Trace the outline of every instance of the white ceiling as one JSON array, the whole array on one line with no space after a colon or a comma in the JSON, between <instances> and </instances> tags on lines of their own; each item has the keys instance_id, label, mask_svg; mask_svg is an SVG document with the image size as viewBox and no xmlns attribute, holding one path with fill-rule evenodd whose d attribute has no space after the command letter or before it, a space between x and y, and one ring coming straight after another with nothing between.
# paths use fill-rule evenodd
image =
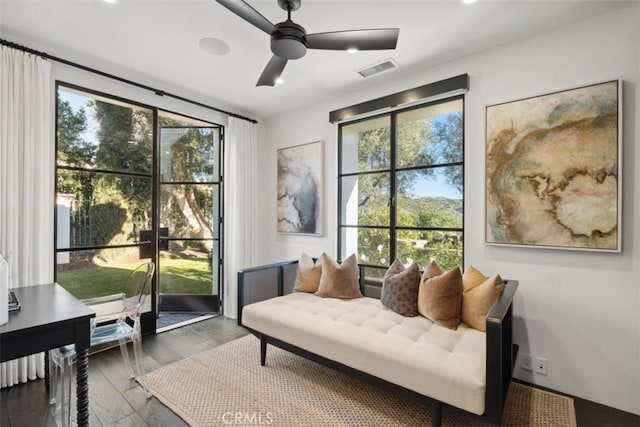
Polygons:
<instances>
[{"instance_id":1,"label":"white ceiling","mask_svg":"<svg viewBox=\"0 0 640 427\"><path fill-rule=\"evenodd\" d=\"M342 0L303 0L301 8L292 15L293 21L305 27L308 33L367 28L400 27L398 46L394 51L346 52L309 50L305 57L288 63L283 75L286 84L270 87L255 87L257 80L271 56L269 36L233 14L213 0L122 0L115 6L96 0L0 0L0 37L37 50L145 84L169 92L257 118L264 118L393 79L397 79L412 72L621 7L638 0L478 0L476 4L466 5L459 0ZM274 23L285 21L286 13L277 6L277 0L248 0L249 4ZM400 69L364 79L354 71L391 57L400 65ZM230 53L224 56L214 56L200 49L197 42L206 36L224 40L230 46Z\"/></svg>"}]
</instances>

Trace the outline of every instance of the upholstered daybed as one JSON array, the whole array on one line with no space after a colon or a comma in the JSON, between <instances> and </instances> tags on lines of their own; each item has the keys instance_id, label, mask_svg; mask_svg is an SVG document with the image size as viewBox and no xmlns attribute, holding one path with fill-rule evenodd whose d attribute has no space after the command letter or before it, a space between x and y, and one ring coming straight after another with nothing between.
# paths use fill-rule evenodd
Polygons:
<instances>
[{"instance_id":1,"label":"upholstered daybed","mask_svg":"<svg viewBox=\"0 0 640 427\"><path fill-rule=\"evenodd\" d=\"M381 279L371 278L371 267L360 267L359 282L363 298L344 299L317 296L311 293L293 291L298 265L297 260L242 270L238 275L239 324L247 328L261 339L261 364L265 364L267 344L272 344L337 369L343 370L426 401L431 400L432 425L440 426L443 406L458 408L472 415L481 417L494 424L500 424L517 349L512 345L512 300L518 284L515 280L505 281L504 290L486 317L486 333L461 324L455 330L443 327L422 316L406 317L387 308L380 301Z\"/></svg>"}]
</instances>

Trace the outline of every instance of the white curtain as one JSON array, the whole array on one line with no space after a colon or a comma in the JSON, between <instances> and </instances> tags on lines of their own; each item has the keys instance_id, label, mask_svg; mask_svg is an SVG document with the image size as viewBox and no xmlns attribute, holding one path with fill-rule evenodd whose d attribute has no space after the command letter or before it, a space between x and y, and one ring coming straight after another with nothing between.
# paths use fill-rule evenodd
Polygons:
<instances>
[{"instance_id":1,"label":"white curtain","mask_svg":"<svg viewBox=\"0 0 640 427\"><path fill-rule=\"evenodd\" d=\"M245 120L230 117L226 130L225 145L225 160L224 177L225 187L224 250L225 276L223 297L224 301L224 313L226 317L237 318L237 272L242 269L253 266L256 258L257 204L257 132L256 125Z\"/></svg>"},{"instance_id":2,"label":"white curtain","mask_svg":"<svg viewBox=\"0 0 640 427\"><path fill-rule=\"evenodd\" d=\"M51 66L49 62L39 57L1 45L0 68L0 252L6 259L9 265L9 288L53 282L53 253L54 165L54 149L52 119L52 84L50 74ZM44 358L43 353L4 363L0 367L0 387L6 387L44 376Z\"/></svg>"}]
</instances>

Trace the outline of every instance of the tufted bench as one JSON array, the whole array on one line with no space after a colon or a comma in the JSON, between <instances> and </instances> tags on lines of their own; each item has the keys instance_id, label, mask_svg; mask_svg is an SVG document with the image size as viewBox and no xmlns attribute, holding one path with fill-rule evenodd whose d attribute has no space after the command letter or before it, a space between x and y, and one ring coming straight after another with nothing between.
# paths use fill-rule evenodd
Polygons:
<instances>
[{"instance_id":1,"label":"tufted bench","mask_svg":"<svg viewBox=\"0 0 640 427\"><path fill-rule=\"evenodd\" d=\"M339 369L344 368L398 387L415 395L432 399L432 420L434 425L439 425L443 404L461 409L499 425L514 358L511 340L511 300L517 284L512 281L489 314L486 333L461 325L455 330L442 327L421 316L405 317L384 307L376 296L379 281L366 279L365 272L361 269L361 288L364 294L375 296L352 299L322 298L309 293L291 292L296 270L295 261L244 270L239 273L239 322L261 338L263 365L265 361L267 342L276 345ZM487 360L488 343L493 343L488 354L492 360Z\"/></svg>"}]
</instances>

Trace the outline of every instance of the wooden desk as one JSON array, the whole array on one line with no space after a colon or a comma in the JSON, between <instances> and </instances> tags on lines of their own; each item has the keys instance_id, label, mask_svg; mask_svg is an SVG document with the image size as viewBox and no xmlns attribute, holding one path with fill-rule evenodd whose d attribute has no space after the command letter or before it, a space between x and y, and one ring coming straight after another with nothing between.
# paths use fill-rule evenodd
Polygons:
<instances>
[{"instance_id":1,"label":"wooden desk","mask_svg":"<svg viewBox=\"0 0 640 427\"><path fill-rule=\"evenodd\" d=\"M88 426L89 415L88 408L88 350L90 343L90 320L96 313L56 283L16 288L12 289L21 305L21 311L9 313L9 323L0 326L0 362L3 362L49 350L74 343L77 356L76 366L77 370L77 418L78 426Z\"/></svg>"}]
</instances>

